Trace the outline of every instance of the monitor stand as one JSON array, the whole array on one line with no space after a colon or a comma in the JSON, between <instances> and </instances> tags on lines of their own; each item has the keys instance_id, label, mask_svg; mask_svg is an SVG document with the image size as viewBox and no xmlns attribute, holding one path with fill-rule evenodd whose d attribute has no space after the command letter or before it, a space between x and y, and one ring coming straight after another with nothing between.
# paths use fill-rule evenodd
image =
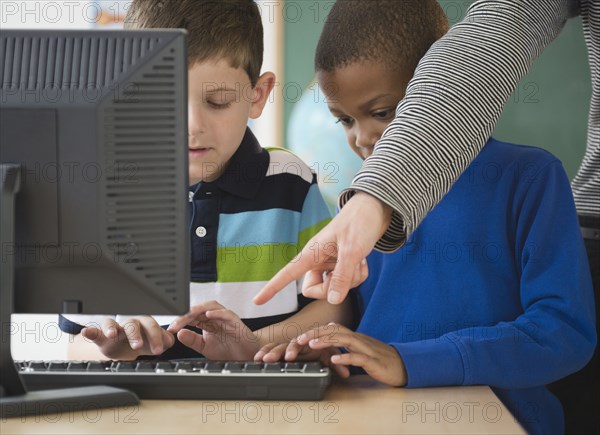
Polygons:
<instances>
[{"instance_id":1,"label":"monitor stand","mask_svg":"<svg viewBox=\"0 0 600 435\"><path fill-rule=\"evenodd\" d=\"M3 257L0 262L0 325L2 333L0 340L0 417L3 421L6 418L62 412L122 406L139 405L139 399L133 392L108 386L79 387L28 392L25 387L13 361L10 346L10 325L15 287L14 280L14 259L12 246L14 242L15 229L14 220L15 197L20 188L20 165L1 163L0 168L0 249Z\"/></svg>"}]
</instances>

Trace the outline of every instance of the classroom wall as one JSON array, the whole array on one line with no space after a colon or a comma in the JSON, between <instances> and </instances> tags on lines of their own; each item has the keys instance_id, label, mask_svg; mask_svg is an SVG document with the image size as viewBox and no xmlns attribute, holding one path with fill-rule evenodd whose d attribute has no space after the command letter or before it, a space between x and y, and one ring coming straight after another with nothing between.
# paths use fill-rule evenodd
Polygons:
<instances>
[{"instance_id":1,"label":"classroom wall","mask_svg":"<svg viewBox=\"0 0 600 435\"><path fill-rule=\"evenodd\" d=\"M494 133L498 139L539 146L549 150L562 160L570 179L575 175L585 149L587 117L591 89L589 69L587 65L587 54L583 38L580 19L571 19L559 37L537 60L530 74L524 77L510 99ZM305 89L313 78L313 57L318 38L327 14L334 2L329 0L285 0L284 13L285 38L284 57L284 69L286 88L284 107L284 130L294 104L299 99L298 90ZM452 25L461 19L472 1L459 1L439 0Z\"/></svg>"}]
</instances>

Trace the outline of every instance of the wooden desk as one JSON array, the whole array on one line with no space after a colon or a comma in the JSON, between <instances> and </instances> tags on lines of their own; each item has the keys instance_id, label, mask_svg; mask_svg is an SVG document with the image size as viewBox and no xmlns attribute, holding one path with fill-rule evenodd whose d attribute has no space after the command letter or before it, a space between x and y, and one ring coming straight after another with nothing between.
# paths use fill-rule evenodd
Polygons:
<instances>
[{"instance_id":1,"label":"wooden desk","mask_svg":"<svg viewBox=\"0 0 600 435\"><path fill-rule=\"evenodd\" d=\"M151 400L143 401L139 407L93 410L33 417L7 419L0 422L1 434L138 433L167 433L190 434L194 433L291 434L328 434L458 433L521 434L525 433L519 424L489 388L484 386L417 389L392 388L378 383L365 376L355 376L348 380L336 379L323 400L318 402L254 401L173 401Z\"/></svg>"}]
</instances>

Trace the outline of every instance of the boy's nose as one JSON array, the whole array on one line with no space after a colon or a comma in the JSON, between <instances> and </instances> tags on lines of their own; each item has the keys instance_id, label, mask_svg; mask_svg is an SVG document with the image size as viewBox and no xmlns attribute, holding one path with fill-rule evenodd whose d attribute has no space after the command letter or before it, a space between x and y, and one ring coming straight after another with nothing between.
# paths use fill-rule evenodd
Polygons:
<instances>
[{"instance_id":1,"label":"boy's nose","mask_svg":"<svg viewBox=\"0 0 600 435\"><path fill-rule=\"evenodd\" d=\"M377 135L374 134L370 131L364 130L360 130L356 132L356 138L355 143L357 148L361 148L368 149L374 147L374 146L378 139Z\"/></svg>"},{"instance_id":2,"label":"boy's nose","mask_svg":"<svg viewBox=\"0 0 600 435\"><path fill-rule=\"evenodd\" d=\"M190 106L188 108L188 132L189 136L196 136L204 132L204 125L201 118L200 114L197 110Z\"/></svg>"}]
</instances>

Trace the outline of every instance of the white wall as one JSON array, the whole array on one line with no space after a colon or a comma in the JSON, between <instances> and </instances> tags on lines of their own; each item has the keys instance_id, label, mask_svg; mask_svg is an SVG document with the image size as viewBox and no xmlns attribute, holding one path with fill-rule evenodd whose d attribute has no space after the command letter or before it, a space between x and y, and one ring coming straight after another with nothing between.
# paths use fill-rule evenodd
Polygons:
<instances>
[{"instance_id":1,"label":"white wall","mask_svg":"<svg viewBox=\"0 0 600 435\"><path fill-rule=\"evenodd\" d=\"M283 47L284 43L282 2L269 0L257 0L261 12L264 34L264 51L262 71L270 71L276 74L276 85L268 100L262 115L258 119L251 121L250 126L262 146L283 146L283 99L282 86L284 82L283 71Z\"/></svg>"},{"instance_id":2,"label":"white wall","mask_svg":"<svg viewBox=\"0 0 600 435\"><path fill-rule=\"evenodd\" d=\"M12 355L14 360L55 360L66 359L67 355L67 348L70 336L64 333L59 329L56 314L48 314L44 315L38 314L33 315L27 314L16 314L12 316L10 325L7 332L10 335Z\"/></svg>"}]
</instances>

